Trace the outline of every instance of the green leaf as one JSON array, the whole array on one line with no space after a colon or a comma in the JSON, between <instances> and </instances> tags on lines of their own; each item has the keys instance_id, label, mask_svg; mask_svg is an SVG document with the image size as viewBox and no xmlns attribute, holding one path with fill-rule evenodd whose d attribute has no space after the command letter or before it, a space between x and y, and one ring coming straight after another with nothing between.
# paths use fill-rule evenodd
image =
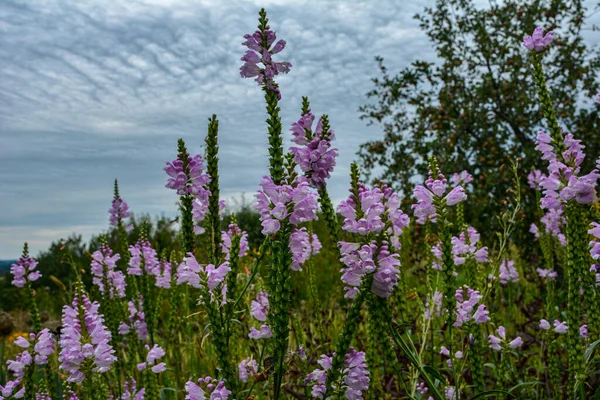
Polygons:
<instances>
[{"instance_id":1,"label":"green leaf","mask_svg":"<svg viewBox=\"0 0 600 400\"><path fill-rule=\"evenodd\" d=\"M477 394L469 399L469 400L473 400L482 398L486 398L500 394L508 395L512 397L517 397L512 394L506 391L500 390L487 390L489 391L482 392Z\"/></svg>"},{"instance_id":2,"label":"green leaf","mask_svg":"<svg viewBox=\"0 0 600 400\"><path fill-rule=\"evenodd\" d=\"M428 365L423 366L423 370L436 379L441 382L445 382L445 380L441 374L435 369L432 367Z\"/></svg>"},{"instance_id":3,"label":"green leaf","mask_svg":"<svg viewBox=\"0 0 600 400\"><path fill-rule=\"evenodd\" d=\"M586 349L584 353L584 358L586 363L589 363L592 355L596 347L600 344L600 340L598 340L594 342L587 348Z\"/></svg>"}]
</instances>

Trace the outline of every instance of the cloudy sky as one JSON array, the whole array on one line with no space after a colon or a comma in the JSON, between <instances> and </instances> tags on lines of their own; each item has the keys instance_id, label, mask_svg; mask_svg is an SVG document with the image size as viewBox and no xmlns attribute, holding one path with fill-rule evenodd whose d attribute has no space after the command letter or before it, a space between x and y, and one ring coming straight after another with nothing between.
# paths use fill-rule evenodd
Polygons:
<instances>
[{"instance_id":1,"label":"cloudy sky","mask_svg":"<svg viewBox=\"0 0 600 400\"><path fill-rule=\"evenodd\" d=\"M301 96L309 96L315 114L328 113L337 135L340 158L329 188L335 201L345 197L349 162L353 160L359 144L380 134L377 127L369 127L358 119L358 107L366 102L365 94L371 87L370 78L377 75L374 55L383 55L392 69L404 66L427 51L427 41L411 16L423 8L419 2L379 1L299 1L141 0L115 1L1 0L0 11L0 259L19 257L23 242L28 241L34 253L46 248L50 242L76 231L86 237L106 229L114 179L119 178L121 193L135 213L176 215L176 194L165 187L164 161L175 158L177 137L184 137L191 152L201 152L208 117L214 113L220 118L221 180L223 197L234 198L245 192L250 200L262 175L267 172L265 113L261 91L253 81L239 77L243 35L256 29L258 8L267 6L273 29L289 44L279 59L293 63L292 73L279 79L283 95L282 116L285 129L299 116Z\"/></svg>"}]
</instances>

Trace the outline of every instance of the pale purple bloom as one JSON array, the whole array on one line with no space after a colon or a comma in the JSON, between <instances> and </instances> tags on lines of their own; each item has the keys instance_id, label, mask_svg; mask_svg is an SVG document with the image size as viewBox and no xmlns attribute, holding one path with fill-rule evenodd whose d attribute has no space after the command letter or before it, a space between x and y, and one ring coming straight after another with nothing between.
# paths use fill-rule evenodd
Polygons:
<instances>
[{"instance_id":1,"label":"pale purple bloom","mask_svg":"<svg viewBox=\"0 0 600 400\"><path fill-rule=\"evenodd\" d=\"M468 258L473 258L478 262L488 262L488 250L486 246L479 246L480 234L473 227L469 227L466 233L462 232L459 237L454 237L451 239L453 259L455 264L458 265L464 264ZM439 261L441 261L441 247L437 250L439 254L435 254Z\"/></svg>"},{"instance_id":2,"label":"pale purple bloom","mask_svg":"<svg viewBox=\"0 0 600 400\"><path fill-rule=\"evenodd\" d=\"M302 265L313 255L318 253L322 246L315 234L311 235L307 232L306 228L295 229L290 236L289 246L292 257L291 269L297 271L302 271Z\"/></svg>"},{"instance_id":3,"label":"pale purple bloom","mask_svg":"<svg viewBox=\"0 0 600 400\"><path fill-rule=\"evenodd\" d=\"M206 386L207 390L212 390L209 400L228 400L231 393L225 386L224 382L220 381L218 383L210 377L203 378L199 379L196 383L189 381L185 384L186 392L185 400L206 400L205 391L198 385Z\"/></svg>"},{"instance_id":4,"label":"pale purple bloom","mask_svg":"<svg viewBox=\"0 0 600 400\"><path fill-rule=\"evenodd\" d=\"M445 396L447 400L456 400L457 398L456 391L454 387L450 386L444 390L445 392Z\"/></svg>"},{"instance_id":5,"label":"pale purple bloom","mask_svg":"<svg viewBox=\"0 0 600 400\"><path fill-rule=\"evenodd\" d=\"M523 343L523 341L520 336L509 342L509 344L508 344L511 349L515 349L521 347Z\"/></svg>"},{"instance_id":6,"label":"pale purple bloom","mask_svg":"<svg viewBox=\"0 0 600 400\"><path fill-rule=\"evenodd\" d=\"M534 31L532 35L525 35L523 39L523 46L530 51L535 50L536 52L540 52L544 50L551 45L554 38L555 37L552 31L547 32L544 36L544 31L542 27L537 27Z\"/></svg>"},{"instance_id":7,"label":"pale purple bloom","mask_svg":"<svg viewBox=\"0 0 600 400\"><path fill-rule=\"evenodd\" d=\"M126 335L133 331L141 342L148 339L148 329L145 320L145 314L143 308L143 298L141 294L138 294L137 301L128 301L129 320L129 324L122 321L118 328L118 333L121 335Z\"/></svg>"},{"instance_id":8,"label":"pale purple bloom","mask_svg":"<svg viewBox=\"0 0 600 400\"><path fill-rule=\"evenodd\" d=\"M104 324L104 318L99 312L99 303L91 302L84 294L80 303L77 297L73 300L72 306L64 306L63 311L61 338L59 342L61 350L59 357L60 368L69 374L67 382L82 382L86 377L81 369L85 359L91 359L93 364L92 372L104 373L109 371L112 364L116 361L115 352L110 344L111 334ZM80 306L83 310L83 322L80 318L79 310ZM82 326L88 334L83 336Z\"/></svg>"},{"instance_id":9,"label":"pale purple bloom","mask_svg":"<svg viewBox=\"0 0 600 400\"><path fill-rule=\"evenodd\" d=\"M519 280L519 275L517 271L514 266L514 261L504 259L500 265L499 274L500 283L505 285L509 282L517 283Z\"/></svg>"},{"instance_id":10,"label":"pale purple bloom","mask_svg":"<svg viewBox=\"0 0 600 400\"><path fill-rule=\"evenodd\" d=\"M147 369L145 368L150 368L152 372L157 373L163 372L166 370L166 366L165 362L155 363L166 354L162 348L155 344L152 349L146 343L145 348L148 352L146 357L146 361L137 365L138 372Z\"/></svg>"},{"instance_id":11,"label":"pale purple bloom","mask_svg":"<svg viewBox=\"0 0 600 400\"><path fill-rule=\"evenodd\" d=\"M451 179L452 179L452 183L456 186L469 183L473 181L473 176L467 171L465 170L460 173L454 173Z\"/></svg>"},{"instance_id":12,"label":"pale purple bloom","mask_svg":"<svg viewBox=\"0 0 600 400\"><path fill-rule=\"evenodd\" d=\"M127 202L126 202L120 198L114 198L112 201L111 207L108 212L110 213L110 225L114 226L118 226L119 222L120 221L131 216ZM127 227L132 227L131 225Z\"/></svg>"},{"instance_id":13,"label":"pale purple bloom","mask_svg":"<svg viewBox=\"0 0 600 400\"><path fill-rule=\"evenodd\" d=\"M589 331L588 330L587 325L583 324L585 325L580 326L579 330L580 334L580 338L588 338Z\"/></svg>"},{"instance_id":14,"label":"pale purple bloom","mask_svg":"<svg viewBox=\"0 0 600 400\"><path fill-rule=\"evenodd\" d=\"M564 334L567 332L568 328L566 322L563 322L556 320L555 319L553 323L554 327L554 331L559 334Z\"/></svg>"},{"instance_id":15,"label":"pale purple bloom","mask_svg":"<svg viewBox=\"0 0 600 400\"><path fill-rule=\"evenodd\" d=\"M232 243L232 238L235 236L240 236L239 251L238 256L242 258L249 249L248 240L248 236L247 232L243 231L235 224L230 224L228 231L222 233L221 247L225 257L225 260L229 260Z\"/></svg>"},{"instance_id":16,"label":"pale purple bloom","mask_svg":"<svg viewBox=\"0 0 600 400\"><path fill-rule=\"evenodd\" d=\"M441 346L440 350L440 354L448 357L450 356L450 352L449 351L445 346Z\"/></svg>"},{"instance_id":17,"label":"pale purple bloom","mask_svg":"<svg viewBox=\"0 0 600 400\"><path fill-rule=\"evenodd\" d=\"M91 271L94 276L92 281L103 295L107 291L110 298L125 298L125 277L123 273L116 269L116 262L120 259L120 255L116 253L114 255L111 249L107 245L102 245L100 249L96 251L92 254ZM105 288L104 282L108 283L108 288Z\"/></svg>"},{"instance_id":18,"label":"pale purple bloom","mask_svg":"<svg viewBox=\"0 0 600 400\"><path fill-rule=\"evenodd\" d=\"M162 288L167 289L171 289L172 275L172 264L167 261L162 261L157 265L156 270L156 286Z\"/></svg>"},{"instance_id":19,"label":"pale purple bloom","mask_svg":"<svg viewBox=\"0 0 600 400\"><path fill-rule=\"evenodd\" d=\"M455 295L456 299L455 320L453 326L460 327L464 324L473 321L478 324L489 322L490 319L485 305L479 303L482 298L479 291L466 287L466 294L469 298L465 298L465 289L461 288L457 289Z\"/></svg>"},{"instance_id":20,"label":"pale purple bloom","mask_svg":"<svg viewBox=\"0 0 600 400\"><path fill-rule=\"evenodd\" d=\"M37 270L36 271L37 263L32 257L26 256L18 259L16 263L11 265L11 272L13 276L12 284L19 288L23 288L27 282L28 283L33 282L37 280L43 275Z\"/></svg>"},{"instance_id":21,"label":"pale purple bloom","mask_svg":"<svg viewBox=\"0 0 600 400\"><path fill-rule=\"evenodd\" d=\"M257 296L255 300L252 300L251 305L251 309L250 313L252 317L262 322L266 322L269 305L268 295L265 291L260 291Z\"/></svg>"},{"instance_id":22,"label":"pale purple bloom","mask_svg":"<svg viewBox=\"0 0 600 400\"><path fill-rule=\"evenodd\" d=\"M258 369L258 364L256 360L249 357L240 362L238 365L238 375L240 380L245 383L247 382L249 376L256 376Z\"/></svg>"},{"instance_id":23,"label":"pale purple bloom","mask_svg":"<svg viewBox=\"0 0 600 400\"><path fill-rule=\"evenodd\" d=\"M268 338L272 337L272 333L271 329L268 325L264 324L263 324L258 331L255 327L251 327L248 337L252 339L259 339Z\"/></svg>"},{"instance_id":24,"label":"pale purple bloom","mask_svg":"<svg viewBox=\"0 0 600 400\"><path fill-rule=\"evenodd\" d=\"M262 234L271 234L277 232L280 228L280 221L287 219L295 226L299 224L317 219L316 211L319 209L318 198L317 194L310 190L309 186L304 177L297 178L292 185L276 185L269 176L264 176L260 184L262 190L259 190L255 196L257 200L255 207L260 213L260 219L263 227Z\"/></svg>"},{"instance_id":25,"label":"pale purple bloom","mask_svg":"<svg viewBox=\"0 0 600 400\"><path fill-rule=\"evenodd\" d=\"M539 276L544 279L548 281L552 281L553 280L557 277L557 274L554 270L550 269L546 269L536 268L536 272L537 271Z\"/></svg>"},{"instance_id":26,"label":"pale purple bloom","mask_svg":"<svg viewBox=\"0 0 600 400\"><path fill-rule=\"evenodd\" d=\"M341 372L341 377L344 381L340 389L348 400L363 400L363 392L369 388L370 378L370 374L367 368L365 354L364 352L358 352L351 346L349 352L345 355L344 368ZM312 383L312 396L318 398L323 398L325 390L326 375L326 371L331 369L331 357L323 355L319 361L319 363L324 370L317 369L308 374L305 380L306 383Z\"/></svg>"},{"instance_id":27,"label":"pale purple bloom","mask_svg":"<svg viewBox=\"0 0 600 400\"><path fill-rule=\"evenodd\" d=\"M149 275L157 275L160 271L156 269L159 265L158 257L156 250L152 248L151 244L146 240L140 240L136 245L130 246L129 251L131 256L129 261L128 274L131 275L137 275L139 276L145 273Z\"/></svg>"},{"instance_id":28,"label":"pale purple bloom","mask_svg":"<svg viewBox=\"0 0 600 400\"><path fill-rule=\"evenodd\" d=\"M310 185L317 189L322 189L325 185L325 180L329 178L332 171L335 165L335 159L339 151L335 148L331 148L331 142L336 139L333 130L324 135L322 131L322 121L320 118L314 132L312 132L312 124L314 117L310 111L308 113L301 116L300 120L292 124L292 128L293 142L304 147L290 147L290 152L294 154L294 160L304 173Z\"/></svg>"},{"instance_id":29,"label":"pale purple bloom","mask_svg":"<svg viewBox=\"0 0 600 400\"><path fill-rule=\"evenodd\" d=\"M432 312L435 317L439 317L442 312L442 303L443 293L439 291L435 291L432 297L433 308L430 304L429 299L426 302L425 319L430 320L432 316Z\"/></svg>"},{"instance_id":30,"label":"pale purple bloom","mask_svg":"<svg viewBox=\"0 0 600 400\"><path fill-rule=\"evenodd\" d=\"M540 328L544 330L546 330L550 329L550 322L549 322L544 319L540 319Z\"/></svg>"},{"instance_id":31,"label":"pale purple bloom","mask_svg":"<svg viewBox=\"0 0 600 400\"><path fill-rule=\"evenodd\" d=\"M369 274L375 273L371 290L372 292L381 297L389 297L393 289L398 284L399 265L400 267L399 255L395 253L390 253L389 248L385 242L379 247L373 242L369 245L365 245L361 247L356 243L339 242L340 250L342 256L341 260L344 264L342 280L346 285L345 289L347 292L345 296L352 298L357 292L354 288L358 289L361 285L364 277ZM376 259L373 258L376 253Z\"/></svg>"},{"instance_id":32,"label":"pale purple bloom","mask_svg":"<svg viewBox=\"0 0 600 400\"><path fill-rule=\"evenodd\" d=\"M276 37L275 32L270 30L268 26L262 33L259 29L251 35L247 34L243 37L247 40L241 44L249 48L241 59L244 63L240 68L240 75L245 78L254 78L258 84L275 93L278 99L282 98L277 84L273 78L280 73L288 73L292 65L288 62L276 62L272 60L272 55L279 53L285 48L286 43L284 40L280 40L275 43ZM262 47L265 40L267 47ZM257 64L262 64L262 67Z\"/></svg>"},{"instance_id":33,"label":"pale purple bloom","mask_svg":"<svg viewBox=\"0 0 600 400\"><path fill-rule=\"evenodd\" d=\"M425 186L417 185L413 191L413 196L418 202L411 206L417 219L417 223L423 224L428 220L435 222L437 221L437 212L433 204L435 198L442 198L448 206L452 206L466 200L467 196L463 187L459 185L455 187L446 195L447 185L447 179L441 173L435 181L431 175L425 182Z\"/></svg>"},{"instance_id":34,"label":"pale purple bloom","mask_svg":"<svg viewBox=\"0 0 600 400\"><path fill-rule=\"evenodd\" d=\"M209 264L204 267L198 263L195 257L192 253L188 253L188 257L184 257L184 262L179 265L177 272L177 286L186 283L195 288L201 288L201 280L200 273L205 276L208 289L214 294L215 289L223 282L227 274L231 269L227 261L216 267L212 264Z\"/></svg>"},{"instance_id":35,"label":"pale purple bloom","mask_svg":"<svg viewBox=\"0 0 600 400\"><path fill-rule=\"evenodd\" d=\"M137 382L132 378L124 383L124 392L120 400L144 400L145 388L141 388L138 392L137 387Z\"/></svg>"}]
</instances>

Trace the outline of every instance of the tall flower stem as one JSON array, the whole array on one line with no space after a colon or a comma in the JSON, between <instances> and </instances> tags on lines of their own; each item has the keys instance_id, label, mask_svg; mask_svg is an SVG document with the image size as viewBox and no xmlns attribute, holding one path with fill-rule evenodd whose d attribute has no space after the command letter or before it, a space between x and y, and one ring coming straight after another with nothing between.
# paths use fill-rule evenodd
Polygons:
<instances>
[{"instance_id":1,"label":"tall flower stem","mask_svg":"<svg viewBox=\"0 0 600 400\"><path fill-rule=\"evenodd\" d=\"M372 280L368 277L360 290L354 299L352 304L347 314L343 328L337 339L335 350L332 360L332 366L327 372L325 399L331 392L333 383L339 378L339 374L344 362L345 356L349 349L352 341L356 333L360 319L360 314L363 302L370 291Z\"/></svg>"},{"instance_id":2,"label":"tall flower stem","mask_svg":"<svg viewBox=\"0 0 600 400\"><path fill-rule=\"evenodd\" d=\"M182 243L185 255L186 254L194 251L194 229L192 216L193 214L193 196L189 194L180 196L181 226ZM178 159L183 162L183 168L187 176L189 176L189 167L188 154L185 143L182 139L178 139Z\"/></svg>"},{"instance_id":3,"label":"tall flower stem","mask_svg":"<svg viewBox=\"0 0 600 400\"><path fill-rule=\"evenodd\" d=\"M208 130L208 134L206 138L207 149L206 147L207 172L210 177L209 189L211 193L208 202L209 234L211 238L211 255L212 263L216 265L220 264L221 252L221 237L219 204L220 198L218 160L218 129L219 123L215 114L209 119Z\"/></svg>"},{"instance_id":4,"label":"tall flower stem","mask_svg":"<svg viewBox=\"0 0 600 400\"><path fill-rule=\"evenodd\" d=\"M568 292L567 321L568 329L567 333L569 369L568 392L569 399L577 399L577 387L583 387L585 379L582 342L579 338L579 327L581 319L581 307L580 284L579 280L584 270L588 267L587 237L585 221L586 211L582 206L575 203L571 203L566 206L566 216L567 224L566 228L567 246L567 272Z\"/></svg>"}]
</instances>

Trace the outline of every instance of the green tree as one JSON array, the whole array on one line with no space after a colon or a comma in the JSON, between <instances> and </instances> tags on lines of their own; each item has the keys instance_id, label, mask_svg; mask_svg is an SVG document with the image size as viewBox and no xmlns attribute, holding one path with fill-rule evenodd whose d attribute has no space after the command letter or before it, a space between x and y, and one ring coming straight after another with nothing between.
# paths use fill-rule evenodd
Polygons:
<instances>
[{"instance_id":1,"label":"green tree","mask_svg":"<svg viewBox=\"0 0 600 400\"><path fill-rule=\"evenodd\" d=\"M542 166L539 155L534 149L537 130L547 127L538 103L527 52L521 45L524 34L531 34L537 25L555 32L557 39L544 58L550 90L563 127L585 142L589 168L600 153L600 141L596 140L599 124L598 107L588 105L598 90L597 76L600 65L600 55L583 41L581 34L589 13L578 0L531 0L515 2L490 1L488 6L480 8L472 0L438 0L434 6L415 16L438 56L435 62L417 61L395 74L389 73L381 57L376 57L381 76L372 80L375 87L367 96L377 101L360 108L361 118L382 126L385 137L362 144L359 153L365 171L381 169L382 173L372 178L393 184L409 197L415 181L420 181L428 172L427 159L434 154L447 174L467 170L475 176L474 187L468 222L492 221L510 185L510 171L501 167L509 158L523 158L520 164L523 176L537 166Z\"/></svg>"}]
</instances>

